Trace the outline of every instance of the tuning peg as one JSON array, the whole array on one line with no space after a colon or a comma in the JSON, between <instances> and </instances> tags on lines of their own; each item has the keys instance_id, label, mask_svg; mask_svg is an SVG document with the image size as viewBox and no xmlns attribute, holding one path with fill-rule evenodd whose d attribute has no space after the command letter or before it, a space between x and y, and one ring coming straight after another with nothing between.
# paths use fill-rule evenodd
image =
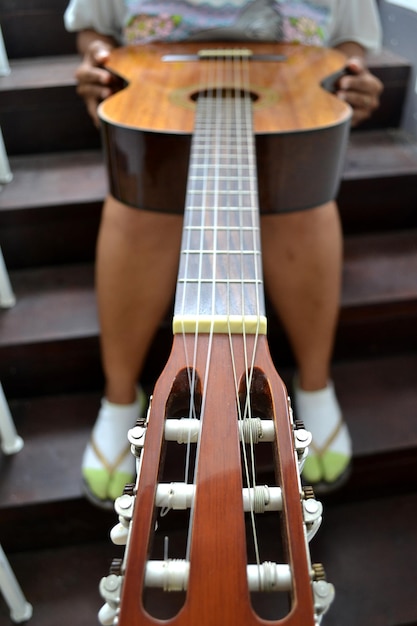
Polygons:
<instances>
[{"instance_id":1,"label":"tuning peg","mask_svg":"<svg viewBox=\"0 0 417 626\"><path fill-rule=\"evenodd\" d=\"M306 430L302 421L296 420L294 424L294 444L298 459L299 472L301 473L305 463L308 453L308 448L312 441L312 434Z\"/></svg>"},{"instance_id":2,"label":"tuning peg","mask_svg":"<svg viewBox=\"0 0 417 626\"><path fill-rule=\"evenodd\" d=\"M313 580L312 584L314 597L314 606L318 625L320 624L323 616L325 614L335 598L335 591L334 586L326 581L326 577L323 565L319 563L312 564L313 572Z\"/></svg>"},{"instance_id":3,"label":"tuning peg","mask_svg":"<svg viewBox=\"0 0 417 626\"><path fill-rule=\"evenodd\" d=\"M117 617L120 601L120 594L122 583L122 576L111 574L106 577L103 577L100 582L99 587L100 594L105 601L105 603L98 613L99 622L104 626L114 626L117 622Z\"/></svg>"},{"instance_id":4,"label":"tuning peg","mask_svg":"<svg viewBox=\"0 0 417 626\"><path fill-rule=\"evenodd\" d=\"M113 544L122 546L127 544L128 535L130 530L122 523L118 523L111 529L110 533L110 537Z\"/></svg>"},{"instance_id":5,"label":"tuning peg","mask_svg":"<svg viewBox=\"0 0 417 626\"><path fill-rule=\"evenodd\" d=\"M318 501L314 498L308 498L303 501L303 509L304 521L306 526L307 536L308 541L311 541L316 534L321 524L322 520L323 511L323 507L322 503Z\"/></svg>"},{"instance_id":6,"label":"tuning peg","mask_svg":"<svg viewBox=\"0 0 417 626\"><path fill-rule=\"evenodd\" d=\"M132 519L135 499L135 496L125 493L116 499L114 506L115 510L119 517L119 523L112 528L110 535L112 542L116 545L126 545L129 531L129 526Z\"/></svg>"},{"instance_id":7,"label":"tuning peg","mask_svg":"<svg viewBox=\"0 0 417 626\"><path fill-rule=\"evenodd\" d=\"M118 609L112 608L109 604L105 603L101 608L98 613L98 618L100 623L104 626L113 626L118 621L115 621L117 618Z\"/></svg>"},{"instance_id":8,"label":"tuning peg","mask_svg":"<svg viewBox=\"0 0 417 626\"><path fill-rule=\"evenodd\" d=\"M138 458L141 456L141 453L145 443L146 427L139 425L134 425L136 426L128 431L128 440L131 445L131 450L133 455Z\"/></svg>"}]
</instances>

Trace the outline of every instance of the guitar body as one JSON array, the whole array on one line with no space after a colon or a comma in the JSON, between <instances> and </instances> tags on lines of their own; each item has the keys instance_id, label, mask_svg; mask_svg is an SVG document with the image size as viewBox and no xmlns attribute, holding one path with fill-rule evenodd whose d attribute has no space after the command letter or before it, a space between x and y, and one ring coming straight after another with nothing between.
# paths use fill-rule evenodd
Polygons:
<instances>
[{"instance_id":1,"label":"guitar body","mask_svg":"<svg viewBox=\"0 0 417 626\"><path fill-rule=\"evenodd\" d=\"M325 90L321 85L332 86L332 76L337 76L344 69L345 57L337 51L289 44L251 44L246 46L256 54L283 56L281 61L251 60L250 91L254 99L254 128L256 139L260 212L265 213L300 210L320 205L335 197L342 169L350 122L350 107ZM119 200L133 207L166 212L183 213L196 97L200 88L200 65L198 60L164 61L166 54L194 54L201 48L218 48L218 44L184 43L119 48L113 51L107 67L124 80L128 86L102 103L98 111L102 122L105 151L110 180L110 192ZM235 47L232 43L221 47Z\"/></svg>"},{"instance_id":2,"label":"guitar body","mask_svg":"<svg viewBox=\"0 0 417 626\"><path fill-rule=\"evenodd\" d=\"M319 85L343 68L343 56L325 50L284 45L249 45L255 55L248 60L246 49L229 52L229 46L203 46L217 51L194 58L201 44L118 49L110 56L109 67L129 85L101 104L99 112L103 124L112 193L123 202L147 209L185 211L173 324L174 338L171 355L156 385L147 418L128 435L138 460L138 478L131 494L125 494L116 506L128 544L118 574L111 574L102 585L107 603L102 624L124 626L273 626L316 626L333 598L333 588L324 579L322 568L311 564L308 543L321 521L321 504L301 485L300 472L310 435L293 421L287 391L272 362L267 344L260 241L259 203L267 211L302 209L329 200L334 196L351 110ZM167 512L174 517L179 509L187 511L186 545L173 560L167 548L162 558L153 548L156 522ZM161 590L160 607L170 604L170 594L182 597L176 611L168 616L152 609L145 599L150 588ZM260 484L257 462L265 445L276 473L273 485ZM256 607L256 594L272 596L278 607L284 597L287 609L267 619ZM260 516L272 514L277 540L265 546L258 528ZM180 446L185 451L173 483L164 468Z\"/></svg>"}]
</instances>

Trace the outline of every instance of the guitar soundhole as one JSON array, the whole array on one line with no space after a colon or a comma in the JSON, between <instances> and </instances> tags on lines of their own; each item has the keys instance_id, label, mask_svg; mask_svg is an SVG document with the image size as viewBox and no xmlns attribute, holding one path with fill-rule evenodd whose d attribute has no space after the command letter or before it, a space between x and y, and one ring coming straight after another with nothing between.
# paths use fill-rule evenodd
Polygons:
<instances>
[{"instance_id":1,"label":"guitar soundhole","mask_svg":"<svg viewBox=\"0 0 417 626\"><path fill-rule=\"evenodd\" d=\"M248 563L264 562L287 563L288 559L285 548L286 543L283 534L284 524L281 511L245 514ZM253 465L256 469L256 476L249 475L249 483L258 485L279 486L281 478L273 474L275 444L260 441L256 445L246 444L244 452L242 449L242 470L245 466L245 456L248 460L253 453L255 459ZM251 417L259 418L269 423L273 421L274 410L270 387L267 378L260 369L254 368L250 384L249 401ZM287 615L291 607L291 601L290 594L282 591L268 592L259 592L251 592L251 602L254 610L262 619L281 619ZM244 415L247 403L247 381L242 380L239 392L240 404L240 414ZM243 485L247 487L248 478L243 470Z\"/></svg>"}]
</instances>

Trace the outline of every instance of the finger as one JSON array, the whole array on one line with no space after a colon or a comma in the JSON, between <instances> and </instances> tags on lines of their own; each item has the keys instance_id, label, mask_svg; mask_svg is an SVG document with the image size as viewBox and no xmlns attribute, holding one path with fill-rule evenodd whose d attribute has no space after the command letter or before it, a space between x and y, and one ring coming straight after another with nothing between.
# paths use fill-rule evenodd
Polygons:
<instances>
[{"instance_id":1,"label":"finger","mask_svg":"<svg viewBox=\"0 0 417 626\"><path fill-rule=\"evenodd\" d=\"M111 95L112 91L109 87L103 87L99 85L88 83L80 83L77 87L77 92L80 96L86 100L92 98L99 102L105 99Z\"/></svg>"},{"instance_id":2,"label":"finger","mask_svg":"<svg viewBox=\"0 0 417 626\"><path fill-rule=\"evenodd\" d=\"M346 66L347 69L350 74L359 74L366 69L365 66L363 59L359 57L352 57L348 59Z\"/></svg>"},{"instance_id":3,"label":"finger","mask_svg":"<svg viewBox=\"0 0 417 626\"><path fill-rule=\"evenodd\" d=\"M110 73L106 70L96 67L92 66L87 63L82 63L76 71L75 76L76 79L79 84L87 84L108 85L111 81L112 78Z\"/></svg>"},{"instance_id":4,"label":"finger","mask_svg":"<svg viewBox=\"0 0 417 626\"><path fill-rule=\"evenodd\" d=\"M338 97L348 103L354 110L358 109L367 112L368 116L371 115L374 110L378 108L379 104L379 98L373 94L369 94L353 91L343 91L337 93Z\"/></svg>"},{"instance_id":5,"label":"finger","mask_svg":"<svg viewBox=\"0 0 417 626\"><path fill-rule=\"evenodd\" d=\"M97 111L98 105L99 104L97 100L91 97L85 100L87 110L93 121L95 126L99 129L100 123L100 122Z\"/></svg>"},{"instance_id":6,"label":"finger","mask_svg":"<svg viewBox=\"0 0 417 626\"><path fill-rule=\"evenodd\" d=\"M383 86L380 80L368 72L364 72L359 75L353 76L346 76L341 79L339 84L339 88L347 92L358 92L364 94L368 94L372 96L379 96L383 90Z\"/></svg>"}]
</instances>

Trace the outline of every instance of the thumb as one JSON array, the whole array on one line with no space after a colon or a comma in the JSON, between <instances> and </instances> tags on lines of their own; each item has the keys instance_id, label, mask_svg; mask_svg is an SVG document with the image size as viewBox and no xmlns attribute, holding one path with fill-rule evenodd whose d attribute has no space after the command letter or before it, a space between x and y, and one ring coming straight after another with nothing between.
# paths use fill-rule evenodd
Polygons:
<instances>
[{"instance_id":1,"label":"thumb","mask_svg":"<svg viewBox=\"0 0 417 626\"><path fill-rule=\"evenodd\" d=\"M104 63L108 58L111 50L111 46L107 43L99 40L95 40L91 45L90 49L90 53L92 57L96 64L100 65Z\"/></svg>"}]
</instances>

